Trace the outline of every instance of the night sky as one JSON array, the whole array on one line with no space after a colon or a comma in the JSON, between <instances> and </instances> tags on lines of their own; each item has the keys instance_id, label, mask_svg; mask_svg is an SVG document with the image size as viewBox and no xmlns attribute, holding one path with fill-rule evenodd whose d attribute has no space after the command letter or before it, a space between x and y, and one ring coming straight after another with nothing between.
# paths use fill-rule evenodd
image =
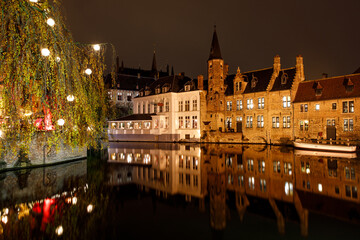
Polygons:
<instances>
[{"instance_id":1,"label":"night sky","mask_svg":"<svg viewBox=\"0 0 360 240\"><path fill-rule=\"evenodd\" d=\"M274 56L280 54L283 69L295 66L295 59L298 54L303 55L304 59L306 78L311 79L320 78L323 72L333 76L353 73L360 65L360 33L359 29L360 17L360 0L225 0L221 1L209 0L204 1L188 0L62 0L67 24L76 41L87 43L113 43L116 48L117 54L124 63L125 67L141 67L147 69L151 68L152 55L155 47L156 51L158 69L166 70L166 64L174 67L175 73L184 72L187 76L194 77L200 74L207 74L206 64L209 54L214 24L216 24L223 59L229 66L230 73L235 73L238 65L243 72L272 66Z\"/></svg>"}]
</instances>

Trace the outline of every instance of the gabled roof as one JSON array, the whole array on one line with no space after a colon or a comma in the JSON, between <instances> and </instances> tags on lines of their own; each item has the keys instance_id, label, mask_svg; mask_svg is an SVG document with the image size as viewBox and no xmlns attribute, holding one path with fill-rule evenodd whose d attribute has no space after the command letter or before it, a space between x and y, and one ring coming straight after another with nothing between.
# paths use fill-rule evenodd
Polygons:
<instances>
[{"instance_id":1,"label":"gabled roof","mask_svg":"<svg viewBox=\"0 0 360 240\"><path fill-rule=\"evenodd\" d=\"M295 97L294 102L305 102L326 100L337 99L360 97L360 74L351 74L353 75L348 75L329 78L307 81L300 83ZM316 94L315 90L319 83L322 88L321 94Z\"/></svg>"},{"instance_id":2,"label":"gabled roof","mask_svg":"<svg viewBox=\"0 0 360 240\"><path fill-rule=\"evenodd\" d=\"M267 88L271 79L273 72L273 68L271 67L272 68L261 69L263 70L258 70L242 73L245 77L245 81L249 82L248 83L244 91L244 94L249 93L259 92L266 91ZM257 80L257 81L254 87L252 85L252 81L253 79Z\"/></svg>"},{"instance_id":3,"label":"gabled roof","mask_svg":"<svg viewBox=\"0 0 360 240\"><path fill-rule=\"evenodd\" d=\"M143 88L146 86L150 85L155 81L154 78L148 77L142 77L138 78L138 76L127 75L123 74L117 74L117 76L114 85L112 82L111 74L108 74L105 78L105 83L106 87L111 89L128 90L135 90L135 91Z\"/></svg>"},{"instance_id":4,"label":"gabled roof","mask_svg":"<svg viewBox=\"0 0 360 240\"><path fill-rule=\"evenodd\" d=\"M216 25L214 28L214 31L211 46L209 58L208 60L217 59L222 59L221 55L220 46L219 44L217 35L216 30Z\"/></svg>"},{"instance_id":5,"label":"gabled roof","mask_svg":"<svg viewBox=\"0 0 360 240\"><path fill-rule=\"evenodd\" d=\"M281 70L277 78L275 79L274 84L271 90L269 91L276 91L287 90L291 89L295 77L296 71L296 67L292 68Z\"/></svg>"},{"instance_id":6,"label":"gabled roof","mask_svg":"<svg viewBox=\"0 0 360 240\"><path fill-rule=\"evenodd\" d=\"M155 93L155 88L159 87L161 88L165 85L170 86L170 89L166 92L179 92L183 90L184 86L187 82L191 81L192 80L188 77L180 75L175 75L173 76L169 76L160 78L152 83L149 87L151 89L151 93L148 95L154 95Z\"/></svg>"}]
</instances>

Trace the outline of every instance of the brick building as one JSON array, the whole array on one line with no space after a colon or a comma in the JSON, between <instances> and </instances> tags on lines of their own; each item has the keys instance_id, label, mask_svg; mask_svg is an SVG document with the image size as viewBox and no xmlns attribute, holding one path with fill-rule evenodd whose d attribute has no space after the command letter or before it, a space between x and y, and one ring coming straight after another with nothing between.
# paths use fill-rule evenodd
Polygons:
<instances>
[{"instance_id":1,"label":"brick building","mask_svg":"<svg viewBox=\"0 0 360 240\"><path fill-rule=\"evenodd\" d=\"M294 116L292 102L295 96L299 83L305 79L304 72L303 60L301 56L296 57L296 67L281 69L280 56L275 56L273 66L265 69L244 72L242 73L238 67L236 75L228 75L229 67L224 62L222 58L217 34L215 28L212 40L210 54L207 65L208 69L207 91L206 102L201 106L202 118L203 140L210 142L236 142L281 143L289 143L293 138L293 128ZM199 76L197 80L202 80L204 76Z\"/></svg>"},{"instance_id":2,"label":"brick building","mask_svg":"<svg viewBox=\"0 0 360 240\"><path fill-rule=\"evenodd\" d=\"M316 138L344 140L345 139L358 140L360 132L360 124L358 114L360 107L360 73L354 74L302 82L300 84L294 100L294 108L295 118L294 133L296 138L307 138L316 139Z\"/></svg>"}]
</instances>

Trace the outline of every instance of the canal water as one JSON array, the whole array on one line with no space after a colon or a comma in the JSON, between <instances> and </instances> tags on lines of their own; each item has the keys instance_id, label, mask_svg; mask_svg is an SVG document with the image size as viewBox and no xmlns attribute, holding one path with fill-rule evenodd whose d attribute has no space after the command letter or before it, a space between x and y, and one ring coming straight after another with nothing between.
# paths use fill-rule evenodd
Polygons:
<instances>
[{"instance_id":1,"label":"canal water","mask_svg":"<svg viewBox=\"0 0 360 240\"><path fill-rule=\"evenodd\" d=\"M26 169L20 171L0 173L0 239L170 239L330 239L354 238L360 235L360 160L357 154L333 153L298 150L289 147L254 145L206 144L123 143L110 143L107 149L89 153L87 159L44 168Z\"/></svg>"}]
</instances>

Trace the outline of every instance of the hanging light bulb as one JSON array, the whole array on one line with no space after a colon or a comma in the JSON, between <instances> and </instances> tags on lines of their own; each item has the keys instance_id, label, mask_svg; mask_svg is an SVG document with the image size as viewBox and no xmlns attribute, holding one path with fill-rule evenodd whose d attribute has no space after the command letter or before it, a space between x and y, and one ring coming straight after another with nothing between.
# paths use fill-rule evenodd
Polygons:
<instances>
[{"instance_id":1,"label":"hanging light bulb","mask_svg":"<svg viewBox=\"0 0 360 240\"><path fill-rule=\"evenodd\" d=\"M63 126L65 124L65 120L63 119L59 119L57 122L57 123L59 126Z\"/></svg>"},{"instance_id":2,"label":"hanging light bulb","mask_svg":"<svg viewBox=\"0 0 360 240\"><path fill-rule=\"evenodd\" d=\"M55 25L55 22L53 18L48 18L47 20L47 24L52 27Z\"/></svg>"},{"instance_id":3,"label":"hanging light bulb","mask_svg":"<svg viewBox=\"0 0 360 240\"><path fill-rule=\"evenodd\" d=\"M92 70L88 68L88 69L85 70L85 72L87 75L91 75L92 74Z\"/></svg>"},{"instance_id":4,"label":"hanging light bulb","mask_svg":"<svg viewBox=\"0 0 360 240\"><path fill-rule=\"evenodd\" d=\"M67 101L71 102L74 101L75 98L74 95L68 95L67 97Z\"/></svg>"},{"instance_id":5,"label":"hanging light bulb","mask_svg":"<svg viewBox=\"0 0 360 240\"><path fill-rule=\"evenodd\" d=\"M50 52L48 48L42 48L41 50L41 54L46 57L50 55Z\"/></svg>"},{"instance_id":6,"label":"hanging light bulb","mask_svg":"<svg viewBox=\"0 0 360 240\"><path fill-rule=\"evenodd\" d=\"M94 43L93 48L95 51L99 51L100 49L100 45L99 44L95 44Z\"/></svg>"}]
</instances>

